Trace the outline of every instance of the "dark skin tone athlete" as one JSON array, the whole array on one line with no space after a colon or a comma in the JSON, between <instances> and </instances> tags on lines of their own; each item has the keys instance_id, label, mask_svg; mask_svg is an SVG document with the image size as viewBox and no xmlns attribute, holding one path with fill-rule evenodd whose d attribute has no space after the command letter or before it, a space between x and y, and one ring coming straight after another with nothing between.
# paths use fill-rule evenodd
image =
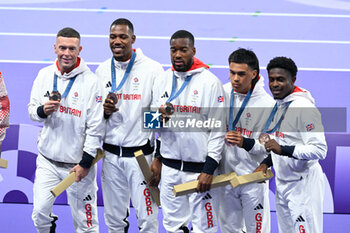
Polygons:
<instances>
[{"instance_id":1,"label":"dark skin tone athlete","mask_svg":"<svg viewBox=\"0 0 350 233\"><path fill-rule=\"evenodd\" d=\"M172 64L175 70L180 72L184 72L188 71L191 67L193 63L193 57L197 51L194 46L188 38L177 38L170 41L170 52ZM213 175L201 172L197 179L198 183L196 190L199 192L205 192L209 190L211 186ZM157 158L152 161L151 167L151 171L153 172L153 176L150 182L149 182L151 186L158 186L161 176L161 168L162 164ZM160 112L163 118L168 117L164 108L160 108Z\"/></svg>"},{"instance_id":2,"label":"dark skin tone athlete","mask_svg":"<svg viewBox=\"0 0 350 233\"><path fill-rule=\"evenodd\" d=\"M296 77L291 75L289 71L285 69L281 68L274 68L270 70L268 74L269 78L269 87L274 99L284 99L284 98L292 93L294 89L294 83L296 79ZM277 154L281 154L282 152L281 146L273 139L269 139L265 144L265 148L267 152L271 152L272 151ZM267 167L268 168L266 164L262 164L254 171L263 171L266 176Z\"/></svg>"},{"instance_id":3,"label":"dark skin tone athlete","mask_svg":"<svg viewBox=\"0 0 350 233\"><path fill-rule=\"evenodd\" d=\"M114 59L118 61L127 61L131 58L132 52L132 44L135 42L136 38L131 29L126 25L122 25L118 24L119 25L112 25L110 29L110 33L109 38L110 48L113 54ZM108 117L118 110L118 108L116 108L114 103L112 99L107 98L103 106L104 108L104 114Z\"/></svg>"}]
</instances>

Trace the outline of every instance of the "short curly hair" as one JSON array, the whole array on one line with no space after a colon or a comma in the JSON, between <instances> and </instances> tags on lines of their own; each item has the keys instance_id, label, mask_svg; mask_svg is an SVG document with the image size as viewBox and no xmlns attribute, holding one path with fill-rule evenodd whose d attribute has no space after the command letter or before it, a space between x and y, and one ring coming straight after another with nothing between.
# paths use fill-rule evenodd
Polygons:
<instances>
[{"instance_id":1,"label":"short curly hair","mask_svg":"<svg viewBox=\"0 0 350 233\"><path fill-rule=\"evenodd\" d=\"M188 31L184 30L180 30L176 31L171 37L170 39L170 43L171 45L171 41L174 39L184 38L188 38L190 42L190 45L193 46L194 46L195 40L193 34Z\"/></svg>"},{"instance_id":2,"label":"short curly hair","mask_svg":"<svg viewBox=\"0 0 350 233\"><path fill-rule=\"evenodd\" d=\"M290 58L285 57L281 56L282 57L276 57L271 60L270 61L267 66L267 70L269 73L271 69L276 68L282 68L286 70L290 73L292 77L296 77L296 76L298 69L294 61Z\"/></svg>"},{"instance_id":3,"label":"short curly hair","mask_svg":"<svg viewBox=\"0 0 350 233\"><path fill-rule=\"evenodd\" d=\"M125 18L119 18L112 22L111 26L110 24L110 28L111 30L112 26L117 25L124 25L128 26L128 27L132 33L133 35L134 31L134 27L130 20L129 20Z\"/></svg>"}]
</instances>

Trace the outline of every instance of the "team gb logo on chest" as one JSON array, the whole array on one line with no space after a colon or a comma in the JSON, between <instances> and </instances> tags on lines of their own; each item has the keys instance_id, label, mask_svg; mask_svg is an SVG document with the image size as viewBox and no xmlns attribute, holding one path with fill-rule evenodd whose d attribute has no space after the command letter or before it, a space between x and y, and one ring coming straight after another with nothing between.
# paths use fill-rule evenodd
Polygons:
<instances>
[{"instance_id":1,"label":"team gb logo on chest","mask_svg":"<svg viewBox=\"0 0 350 233\"><path fill-rule=\"evenodd\" d=\"M191 97L191 101L192 105L194 105L195 106L199 97L199 93L198 90L193 90L192 93Z\"/></svg>"},{"instance_id":2,"label":"team gb logo on chest","mask_svg":"<svg viewBox=\"0 0 350 233\"><path fill-rule=\"evenodd\" d=\"M246 112L245 117L245 125L248 126L252 120L251 114L252 115L250 112Z\"/></svg>"},{"instance_id":3,"label":"team gb logo on chest","mask_svg":"<svg viewBox=\"0 0 350 233\"><path fill-rule=\"evenodd\" d=\"M71 104L73 105L77 105L77 104L79 100L79 93L76 91L75 91L72 96L71 99L72 100Z\"/></svg>"},{"instance_id":4,"label":"team gb logo on chest","mask_svg":"<svg viewBox=\"0 0 350 233\"><path fill-rule=\"evenodd\" d=\"M138 91L139 89L140 82L138 78L136 77L135 76L132 80L133 91Z\"/></svg>"}]
</instances>

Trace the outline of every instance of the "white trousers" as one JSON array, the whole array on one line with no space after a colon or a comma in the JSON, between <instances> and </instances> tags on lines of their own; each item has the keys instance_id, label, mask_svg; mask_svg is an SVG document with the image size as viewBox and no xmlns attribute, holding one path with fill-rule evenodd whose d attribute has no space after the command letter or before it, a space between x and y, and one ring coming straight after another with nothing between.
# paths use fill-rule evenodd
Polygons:
<instances>
[{"instance_id":1,"label":"white trousers","mask_svg":"<svg viewBox=\"0 0 350 233\"><path fill-rule=\"evenodd\" d=\"M187 231L182 230L183 227L187 227L192 219L193 233L213 233L218 231L218 216L217 218L218 210L218 190L214 188L207 192L201 193L196 193L175 197L172 191L174 185L180 184L198 179L199 173L186 172L171 168L163 164L162 167L160 191L160 195L163 215L163 223L164 227L168 233L182 233Z\"/></svg>"},{"instance_id":2,"label":"white trousers","mask_svg":"<svg viewBox=\"0 0 350 233\"><path fill-rule=\"evenodd\" d=\"M324 187L323 173L319 164L315 164L309 171L308 175L297 181L286 182L276 179L276 212L278 221L279 231L281 233L323 233L323 209Z\"/></svg>"},{"instance_id":3,"label":"white trousers","mask_svg":"<svg viewBox=\"0 0 350 233\"><path fill-rule=\"evenodd\" d=\"M67 164L62 166L58 166L45 158L39 153L36 163L37 168L36 169L34 185L33 187L34 197L32 218L37 229L38 233L50 233L54 225L55 216L52 212L53 205L56 198L50 192L54 187L68 175L70 170L74 165ZM66 190L67 194L68 202L70 206L75 230L76 233L90 232L99 233L97 206L97 197L96 166L92 166L87 176L83 178L80 182L75 182Z\"/></svg>"},{"instance_id":4,"label":"white trousers","mask_svg":"<svg viewBox=\"0 0 350 233\"><path fill-rule=\"evenodd\" d=\"M270 217L269 194L268 182L264 183L256 183L240 186L233 188L230 184L219 188L220 194L220 203L219 216L220 228L222 233L240 233L244 232L251 233L270 233Z\"/></svg>"},{"instance_id":5,"label":"white trousers","mask_svg":"<svg viewBox=\"0 0 350 233\"><path fill-rule=\"evenodd\" d=\"M103 161L101 178L105 213L105 221L108 227L110 233L114 233L126 232L129 224L126 218L128 215L130 203L130 197L137 216L140 233L154 233L158 232L158 207L151 197L143 175L135 157L120 157L105 150L105 156ZM152 158L153 157L149 155L145 156L149 163Z\"/></svg>"}]
</instances>

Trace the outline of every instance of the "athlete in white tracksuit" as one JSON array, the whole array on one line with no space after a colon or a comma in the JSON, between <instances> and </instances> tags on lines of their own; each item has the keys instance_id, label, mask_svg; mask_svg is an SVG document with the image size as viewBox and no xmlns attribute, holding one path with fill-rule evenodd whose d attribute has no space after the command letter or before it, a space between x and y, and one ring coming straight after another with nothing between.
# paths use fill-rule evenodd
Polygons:
<instances>
[{"instance_id":1,"label":"athlete in white tracksuit","mask_svg":"<svg viewBox=\"0 0 350 233\"><path fill-rule=\"evenodd\" d=\"M61 74L62 66L75 58L79 53L74 52L73 59L71 55L75 45L69 43L76 38L62 36L58 36L55 48L58 58L54 64L40 70L33 84L28 111L31 119L42 123L43 127L39 135L37 165L34 184L34 207L32 217L38 232L42 233L55 232L55 221L57 217L52 214L52 207L56 198L49 192L68 175L71 169L77 171L78 164L84 168L88 168L100 147L104 131L103 120L103 111L101 98L102 92L96 76L90 70L81 58L77 57L77 61L70 72ZM86 176L78 182L73 183L66 191L73 218L74 227L76 232L99 232L97 209L97 197L96 166L91 167ZM53 89L54 77L55 73L57 77L57 90L61 93L62 97L57 110L47 115L47 104L49 100L49 96ZM63 99L63 94L74 77L76 77L67 96Z\"/></svg>"},{"instance_id":2,"label":"athlete in white tracksuit","mask_svg":"<svg viewBox=\"0 0 350 233\"><path fill-rule=\"evenodd\" d=\"M245 226L247 232L261 232L270 233L270 220L269 193L268 182L264 183L255 183L242 186L235 188L229 185L220 188L220 228L222 232L229 233L241 233ZM236 125L234 130L240 132L244 138L243 149L235 145L230 145L226 143L223 152L223 157L220 163L220 172L223 173L235 172L239 176L252 173L258 165L262 162L267 154L263 152L256 154L249 153L251 148L247 139L257 139L262 131L273 106L274 101L270 95L268 95L264 88L264 78L261 75L255 85L250 98ZM233 108L235 112L233 116L235 117L243 102L247 95L234 92L234 103ZM232 89L232 85L229 81L224 87L227 99L229 100Z\"/></svg>"},{"instance_id":3,"label":"athlete in white tracksuit","mask_svg":"<svg viewBox=\"0 0 350 233\"><path fill-rule=\"evenodd\" d=\"M196 180L201 173L213 174L221 158L221 154L224 142L224 134L223 130L212 130L208 129L196 132L186 132L187 129L182 129L163 128L161 131L161 142L160 153L162 156L162 165L160 189L160 193L163 216L164 214L163 224L167 232L189 232L187 228L189 223L192 219L193 232L217 232L218 228L218 204L217 190L213 189L206 192L196 193L175 197L172 191L174 185ZM193 76L181 94L171 102L175 110L174 114L179 113L189 114L194 116L202 114L207 117L216 115L215 119L223 123L224 119L223 109L224 105L224 94L222 83L209 71L207 66L194 57L193 63L191 68L185 72L180 72L169 69L157 84L155 92L155 106L160 107L164 106L172 91L173 75L175 75L178 90L188 76Z\"/></svg>"},{"instance_id":4,"label":"athlete in white tracksuit","mask_svg":"<svg viewBox=\"0 0 350 233\"><path fill-rule=\"evenodd\" d=\"M156 185L160 181L160 195L163 214L163 225L168 233L189 232L188 225L192 219L193 232L218 232L218 204L217 191L210 188L214 173L220 160L224 142L225 127L224 104L224 91L221 83L208 69L209 67L194 57L196 50L194 46L194 37L189 31L179 30L172 35L170 41L170 54L172 66L158 82L155 88L154 106L161 112L162 127L160 131L161 142L160 151L152 162L151 169L153 173L151 184ZM174 197L172 190L174 185L185 183L198 178L197 193L188 194L183 196ZM173 123L183 125L177 127ZM172 105L174 111L169 111Z\"/></svg>"},{"instance_id":5,"label":"athlete in white tracksuit","mask_svg":"<svg viewBox=\"0 0 350 233\"><path fill-rule=\"evenodd\" d=\"M152 233L158 231L158 207L151 197L144 177L133 153L142 149L149 163L152 161L153 148L153 131L142 131L143 123L143 110L149 107L152 101L152 91L155 78L164 73L162 66L157 62L147 57L142 53L141 49L135 50L136 57L130 73L121 89L117 92L118 102L116 106L119 110L110 115L106 120L106 132L103 146L106 155L103 162L102 173L101 177L105 211L105 220L110 232L127 232L129 225L127 220L131 198L132 204L135 209L138 221L138 226L141 233ZM107 95L111 90L112 81L111 74L111 60L114 59L116 79L116 87L120 84L122 80L130 61L118 61L112 57L101 64L96 71L97 76L99 77L104 89L103 99L106 99ZM111 34L120 35L124 35L131 32L125 22L118 22L112 25L111 30ZM131 43L129 43L130 50L131 52ZM120 27L123 31L118 31Z\"/></svg>"},{"instance_id":6,"label":"athlete in white tracksuit","mask_svg":"<svg viewBox=\"0 0 350 233\"><path fill-rule=\"evenodd\" d=\"M265 159L261 166L270 166L273 164L276 174L276 208L279 228L279 232L283 233L287 233L291 232L300 233L308 232L313 233L319 233L323 231L323 205L324 185L322 169L318 162L319 159L324 159L327 152L327 147L324 135L322 122L320 113L315 106L315 102L311 95L307 90L294 86L296 74L296 67L293 61L284 57L278 57L270 61L268 66L269 74L269 83L270 89L276 100L278 109L269 128L273 128L285 112L285 115L281 123L276 132L272 133L273 140L266 142L265 146L266 150L271 152L271 157ZM285 65L285 64L294 64L295 69ZM295 70L290 73L288 69Z\"/></svg>"}]
</instances>

